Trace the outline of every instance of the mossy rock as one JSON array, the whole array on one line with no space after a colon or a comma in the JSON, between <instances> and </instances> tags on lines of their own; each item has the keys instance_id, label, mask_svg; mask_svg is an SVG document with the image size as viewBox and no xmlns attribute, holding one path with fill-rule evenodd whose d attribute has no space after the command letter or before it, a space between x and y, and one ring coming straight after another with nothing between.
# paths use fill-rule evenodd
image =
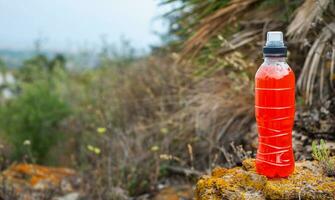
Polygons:
<instances>
[{"instance_id":1,"label":"mossy rock","mask_svg":"<svg viewBox=\"0 0 335 200\"><path fill-rule=\"evenodd\" d=\"M205 176L201 177L196 186L196 200L220 200L224 199L235 200L257 200L272 199L276 200L289 199L309 199L326 200L335 199L335 177L326 177L317 162L313 161L296 162L295 172L289 178L273 179L269 179L262 175L258 175L255 171L255 163L254 159L248 159L243 162L243 166L230 169L222 168L218 168L214 169L211 176Z\"/></svg>"}]
</instances>

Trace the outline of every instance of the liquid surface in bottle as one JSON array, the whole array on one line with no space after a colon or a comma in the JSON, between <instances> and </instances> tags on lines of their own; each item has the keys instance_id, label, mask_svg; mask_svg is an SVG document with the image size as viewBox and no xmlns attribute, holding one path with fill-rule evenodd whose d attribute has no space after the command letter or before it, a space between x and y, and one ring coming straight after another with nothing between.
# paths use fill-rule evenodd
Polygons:
<instances>
[{"instance_id":1,"label":"liquid surface in bottle","mask_svg":"<svg viewBox=\"0 0 335 200\"><path fill-rule=\"evenodd\" d=\"M284 60L279 62L275 60L270 62L264 62L257 72L255 78L255 112L258 129L258 150L256 160L256 168L257 172L270 178L281 177L286 177L293 173L294 169L294 158L292 146L292 129L294 121L295 105L295 78L293 72Z\"/></svg>"}]
</instances>

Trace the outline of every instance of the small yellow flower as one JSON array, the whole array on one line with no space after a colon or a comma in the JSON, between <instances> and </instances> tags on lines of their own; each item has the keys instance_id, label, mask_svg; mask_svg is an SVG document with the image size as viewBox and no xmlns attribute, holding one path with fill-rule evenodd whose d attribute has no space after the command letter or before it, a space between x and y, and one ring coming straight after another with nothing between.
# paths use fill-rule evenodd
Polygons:
<instances>
[{"instance_id":1,"label":"small yellow flower","mask_svg":"<svg viewBox=\"0 0 335 200\"><path fill-rule=\"evenodd\" d=\"M98 147L94 148L94 153L98 155L101 153L101 152L100 148L96 148Z\"/></svg>"},{"instance_id":2,"label":"small yellow flower","mask_svg":"<svg viewBox=\"0 0 335 200\"><path fill-rule=\"evenodd\" d=\"M106 128L102 127L98 127L100 128L97 128L97 132L100 134L104 134L106 132Z\"/></svg>"},{"instance_id":3,"label":"small yellow flower","mask_svg":"<svg viewBox=\"0 0 335 200\"><path fill-rule=\"evenodd\" d=\"M181 159L175 156L167 154L162 154L158 156L161 158L159 159L164 160L173 160L177 161L181 163L183 161Z\"/></svg>"},{"instance_id":4,"label":"small yellow flower","mask_svg":"<svg viewBox=\"0 0 335 200\"><path fill-rule=\"evenodd\" d=\"M151 151L156 152L160 149L159 148L157 145L155 145L151 147Z\"/></svg>"},{"instance_id":5,"label":"small yellow flower","mask_svg":"<svg viewBox=\"0 0 335 200\"><path fill-rule=\"evenodd\" d=\"M25 140L23 143L23 145L28 146L30 146L31 145L31 141L29 140Z\"/></svg>"},{"instance_id":6,"label":"small yellow flower","mask_svg":"<svg viewBox=\"0 0 335 200\"><path fill-rule=\"evenodd\" d=\"M161 154L160 157L160 159L165 160L172 160L173 157L171 155L165 154Z\"/></svg>"},{"instance_id":7,"label":"small yellow flower","mask_svg":"<svg viewBox=\"0 0 335 200\"><path fill-rule=\"evenodd\" d=\"M87 149L92 152L98 155L101 153L101 149L97 147L95 147L91 145L87 145Z\"/></svg>"},{"instance_id":8,"label":"small yellow flower","mask_svg":"<svg viewBox=\"0 0 335 200\"><path fill-rule=\"evenodd\" d=\"M87 149L90 151L94 151L94 147L91 145L87 145Z\"/></svg>"},{"instance_id":9,"label":"small yellow flower","mask_svg":"<svg viewBox=\"0 0 335 200\"><path fill-rule=\"evenodd\" d=\"M170 131L166 128L161 128L160 131L161 133L166 134Z\"/></svg>"}]
</instances>

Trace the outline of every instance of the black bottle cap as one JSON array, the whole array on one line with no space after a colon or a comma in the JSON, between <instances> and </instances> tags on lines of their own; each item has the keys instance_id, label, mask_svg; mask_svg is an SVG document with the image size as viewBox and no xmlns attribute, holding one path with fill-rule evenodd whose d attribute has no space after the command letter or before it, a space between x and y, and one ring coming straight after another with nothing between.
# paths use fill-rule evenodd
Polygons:
<instances>
[{"instance_id":1,"label":"black bottle cap","mask_svg":"<svg viewBox=\"0 0 335 200\"><path fill-rule=\"evenodd\" d=\"M267 40L265 46L263 47L263 51L264 57L286 57L287 53L287 48L284 43L283 38L283 33L279 31L272 31L267 33Z\"/></svg>"}]
</instances>

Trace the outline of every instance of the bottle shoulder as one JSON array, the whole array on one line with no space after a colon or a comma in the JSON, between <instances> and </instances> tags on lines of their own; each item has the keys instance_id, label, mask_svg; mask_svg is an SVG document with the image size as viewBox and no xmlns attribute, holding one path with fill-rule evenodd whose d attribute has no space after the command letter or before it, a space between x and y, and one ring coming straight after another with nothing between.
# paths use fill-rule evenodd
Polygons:
<instances>
[{"instance_id":1,"label":"bottle shoulder","mask_svg":"<svg viewBox=\"0 0 335 200\"><path fill-rule=\"evenodd\" d=\"M256 72L256 77L259 76L269 76L267 77L276 76L294 76L294 73L290 66L285 62L277 62L271 63L267 62L263 62Z\"/></svg>"},{"instance_id":2,"label":"bottle shoulder","mask_svg":"<svg viewBox=\"0 0 335 200\"><path fill-rule=\"evenodd\" d=\"M282 62L272 63L271 64L264 62L259 68L255 76L256 85L262 84L262 87L266 87L270 84L271 85L276 85L278 84L288 86L286 87L291 86L295 84L295 76L293 71L290 67L286 62Z\"/></svg>"},{"instance_id":3,"label":"bottle shoulder","mask_svg":"<svg viewBox=\"0 0 335 200\"><path fill-rule=\"evenodd\" d=\"M290 68L289 64L285 61L279 61L281 62L277 61L264 61L261 65L260 67L280 67L287 68L291 69Z\"/></svg>"}]
</instances>

